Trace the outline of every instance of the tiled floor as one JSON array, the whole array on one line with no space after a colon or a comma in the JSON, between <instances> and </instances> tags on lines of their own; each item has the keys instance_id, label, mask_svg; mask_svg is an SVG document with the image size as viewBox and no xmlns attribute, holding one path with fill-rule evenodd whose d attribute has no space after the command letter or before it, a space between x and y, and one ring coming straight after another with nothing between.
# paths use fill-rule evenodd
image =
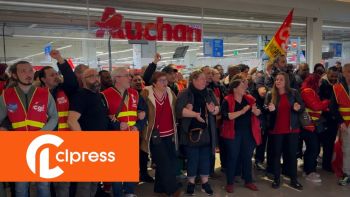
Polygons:
<instances>
[{"instance_id":1,"label":"tiled floor","mask_svg":"<svg viewBox=\"0 0 350 197\"><path fill-rule=\"evenodd\" d=\"M214 191L214 197L282 197L350 197L350 185L346 186L339 186L337 183L337 179L334 174L320 170L318 171L321 175L323 181L321 184L317 184L311 183L307 181L302 177L302 173L299 167L299 180L304 186L304 191L298 191L288 186L289 180L285 179L281 188L277 190L271 188L271 181L265 177L263 172L253 171L255 181L260 191L254 192L249 190L243 187L243 183L239 183L235 184L235 191L233 194L229 194L224 190L225 182L225 175L219 171L219 167L217 164L218 168L217 172L221 177L215 180L210 180L210 183ZM154 197L158 196L153 193L153 184L145 183L140 183L136 189L136 195L139 197ZM196 189L196 197L203 197L208 196L200 190L201 186L197 184ZM182 188L185 192L186 186L186 180L182 180L183 186ZM32 184L32 191L36 189L34 187ZM150 174L153 175L154 171L150 171ZM34 194L30 196L36 196L34 191Z\"/></svg>"},{"instance_id":2,"label":"tiled floor","mask_svg":"<svg viewBox=\"0 0 350 197\"><path fill-rule=\"evenodd\" d=\"M229 197L233 196L237 197L241 196L242 197L292 197L350 197L350 186L341 186L337 185L337 178L331 173L319 170L323 182L320 184L316 184L306 181L302 176L302 171L299 172L299 180L304 186L304 191L298 191L288 186L289 180L284 180L284 184L280 189L276 190L271 188L271 181L266 178L262 172L258 172L254 170L254 178L259 189L259 192L254 192L247 189L243 187L243 183L235 184L235 192L231 194L226 193L224 189L225 183L225 176L221 172L217 172L222 176L216 180L210 180L210 184L211 184L214 191L214 197ZM151 197L156 196L153 192L153 184L142 183L136 188L136 193L138 197ZM208 196L200 191L201 186L197 184L196 189L196 196L201 197ZM186 188L186 183L184 179L183 184L184 184L183 189L184 191Z\"/></svg>"}]
</instances>

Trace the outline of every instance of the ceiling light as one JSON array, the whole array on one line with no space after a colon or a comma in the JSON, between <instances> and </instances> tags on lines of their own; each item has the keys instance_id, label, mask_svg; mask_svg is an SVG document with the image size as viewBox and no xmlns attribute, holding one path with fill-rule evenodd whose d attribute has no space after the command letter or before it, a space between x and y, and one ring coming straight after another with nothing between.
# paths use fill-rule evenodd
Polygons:
<instances>
[{"instance_id":1,"label":"ceiling light","mask_svg":"<svg viewBox=\"0 0 350 197\"><path fill-rule=\"evenodd\" d=\"M134 11L120 10L116 10L120 13L125 14L135 15L148 16L158 16L175 18L179 18L194 19L204 21L202 20L219 21L229 21L238 22L253 23L276 24L282 24L282 22L272 21L261 20L245 19L226 18L216 17L207 17L184 15L174 14L158 13L150 12ZM101 8L94 8L88 7L90 8L79 6L72 6L64 5L50 4L38 3L18 2L4 1L0 1L0 4L5 5L32 7L48 8L61 9L71 10L84 11L103 12L105 10ZM293 25L300 26L306 26L306 24L304 23L292 23ZM349 2L350 0L337 0L335 1L344 2ZM350 28L350 27L343 27L339 26L339 28L344 29ZM327 24L322 26L323 27L327 28Z\"/></svg>"},{"instance_id":2,"label":"ceiling light","mask_svg":"<svg viewBox=\"0 0 350 197\"><path fill-rule=\"evenodd\" d=\"M76 40L83 40L100 41L106 41L109 39L101 38L93 38L75 37L57 36L50 36L32 35L24 35L16 34L11 37L29 38L36 38L53 39L59 39ZM112 42L126 42L129 40L123 39L111 39Z\"/></svg>"},{"instance_id":3,"label":"ceiling light","mask_svg":"<svg viewBox=\"0 0 350 197\"><path fill-rule=\"evenodd\" d=\"M45 54L43 53L45 52L41 52L39 53L34 54L21 58L20 58L13 60L9 61L9 63L12 62L10 63L15 62L25 59L26 59L37 56ZM61 50L72 47L72 45L69 45L55 49L57 50Z\"/></svg>"},{"instance_id":4,"label":"ceiling light","mask_svg":"<svg viewBox=\"0 0 350 197\"><path fill-rule=\"evenodd\" d=\"M350 0L337 0L335 1L341 2L350 3Z\"/></svg>"},{"instance_id":5,"label":"ceiling light","mask_svg":"<svg viewBox=\"0 0 350 197\"><path fill-rule=\"evenodd\" d=\"M111 52L111 54L116 54L128 52L133 51L133 49L126 49L128 50L124 50ZM107 52L106 53L102 53L95 56L101 56L110 54Z\"/></svg>"}]
</instances>

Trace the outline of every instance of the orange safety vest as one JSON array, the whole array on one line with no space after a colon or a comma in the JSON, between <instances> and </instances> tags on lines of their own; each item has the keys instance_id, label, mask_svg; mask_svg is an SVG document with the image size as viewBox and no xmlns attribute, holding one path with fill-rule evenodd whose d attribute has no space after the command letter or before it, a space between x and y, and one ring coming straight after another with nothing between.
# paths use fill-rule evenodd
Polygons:
<instances>
[{"instance_id":1,"label":"orange safety vest","mask_svg":"<svg viewBox=\"0 0 350 197\"><path fill-rule=\"evenodd\" d=\"M315 111L309 108L305 108L306 111L310 116L313 121L316 121L320 119L322 111Z\"/></svg>"},{"instance_id":2,"label":"orange safety vest","mask_svg":"<svg viewBox=\"0 0 350 197\"><path fill-rule=\"evenodd\" d=\"M68 98L64 91L62 90L58 90L56 97L56 106L58 113L58 118L59 116L58 123L58 131L69 131L69 127L67 122L68 120L69 102Z\"/></svg>"},{"instance_id":3,"label":"orange safety vest","mask_svg":"<svg viewBox=\"0 0 350 197\"><path fill-rule=\"evenodd\" d=\"M130 87L127 91L128 94L127 99L127 106L125 102L124 102L120 112L119 113L116 117L119 122L125 122L131 127L135 125L138 118L137 113L137 109L139 96L137 91L131 88ZM117 110L119 106L122 101L123 97L114 87L111 87L102 92L102 93L107 103L108 110L108 114L111 115L116 115Z\"/></svg>"},{"instance_id":4,"label":"orange safety vest","mask_svg":"<svg viewBox=\"0 0 350 197\"><path fill-rule=\"evenodd\" d=\"M333 90L337 101L337 103L339 106L339 111L346 125L349 126L350 120L350 98L348 94L345 89L341 83L338 83L333 86Z\"/></svg>"},{"instance_id":5,"label":"orange safety vest","mask_svg":"<svg viewBox=\"0 0 350 197\"><path fill-rule=\"evenodd\" d=\"M176 83L176 84L178 88L179 92L182 92L186 87L186 83L187 85L186 81L182 80Z\"/></svg>"},{"instance_id":6,"label":"orange safety vest","mask_svg":"<svg viewBox=\"0 0 350 197\"><path fill-rule=\"evenodd\" d=\"M48 100L49 96L49 90L46 88L41 88L37 87L34 91L33 95L29 103L28 111L25 109L23 104L21 101L15 88L9 88L4 90L4 102L7 108L7 114L12 125L13 130L20 131L35 131L39 130L44 127L44 126L47 121Z\"/></svg>"}]
</instances>

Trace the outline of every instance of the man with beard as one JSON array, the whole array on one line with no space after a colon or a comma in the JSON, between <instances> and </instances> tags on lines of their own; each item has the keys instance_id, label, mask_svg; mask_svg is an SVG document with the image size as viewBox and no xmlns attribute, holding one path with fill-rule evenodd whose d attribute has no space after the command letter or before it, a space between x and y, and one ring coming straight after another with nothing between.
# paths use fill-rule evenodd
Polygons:
<instances>
[{"instance_id":1,"label":"man with beard","mask_svg":"<svg viewBox=\"0 0 350 197\"><path fill-rule=\"evenodd\" d=\"M116 120L116 129L124 131L140 131L143 126L139 125L146 122L139 122L145 119L145 109L146 104L143 102L145 106L140 106L142 97L139 96L138 92L134 89L130 88L131 78L129 72L126 68L117 68L112 71L111 75L113 83L113 87L107 89L101 93L108 107L108 114L112 120ZM125 182L114 182L112 184L113 192L113 196L117 197L126 196L134 196L134 189L136 185L135 183Z\"/></svg>"},{"instance_id":2,"label":"man with beard","mask_svg":"<svg viewBox=\"0 0 350 197\"><path fill-rule=\"evenodd\" d=\"M154 181L153 177L150 176L148 172L148 165L149 157L148 153L145 152L140 149L139 159L140 165L140 181L142 182L153 183ZM140 74L134 74L131 81L131 88L132 88L138 91L139 95L143 88L143 80ZM146 104L142 98L142 101L143 102L145 106ZM140 128L140 131L144 130L142 129L144 128ZM143 121L147 121L145 118ZM141 103L141 100L138 102ZM146 105L145 107L146 109Z\"/></svg>"},{"instance_id":3,"label":"man with beard","mask_svg":"<svg viewBox=\"0 0 350 197\"><path fill-rule=\"evenodd\" d=\"M138 91L139 94L142 91L143 87L143 81L142 76L138 74L134 74L132 77L131 83L131 87L136 90Z\"/></svg>"},{"instance_id":4,"label":"man with beard","mask_svg":"<svg viewBox=\"0 0 350 197\"><path fill-rule=\"evenodd\" d=\"M100 90L101 92L107 89L108 88L113 86L113 84L111 76L109 72L105 70L101 70L99 73L101 82L101 90Z\"/></svg>"},{"instance_id":5,"label":"man with beard","mask_svg":"<svg viewBox=\"0 0 350 197\"><path fill-rule=\"evenodd\" d=\"M322 167L324 171L332 172L332 165L331 165L333 154L334 144L336 139L338 127L334 114L334 109L330 108L330 112L323 112L322 115L326 121L325 120L324 127L324 132L320 134L320 138L323 149L322 162ZM319 91L319 95L321 100L327 99L332 101L331 102L335 102L334 96L333 91L333 85L339 83L338 76L339 78L339 69L334 66L328 69L327 74L322 77L321 84ZM331 105L336 105L333 103L331 103Z\"/></svg>"},{"instance_id":6,"label":"man with beard","mask_svg":"<svg viewBox=\"0 0 350 197\"><path fill-rule=\"evenodd\" d=\"M32 65L28 62L24 61L20 61L11 66L10 71L14 80L16 81L16 85L13 87L5 89L0 99L0 125L7 116L11 126L10 125L11 130L18 131L51 131L56 127L58 119L55 102L47 88L34 87L33 85L34 73ZM25 197L29 196L29 182L15 182L15 190L16 196ZM50 187L48 182L36 182L37 190L37 196L42 197L50 196ZM0 128L0 130L6 130L10 128Z\"/></svg>"},{"instance_id":7,"label":"man with beard","mask_svg":"<svg viewBox=\"0 0 350 197\"><path fill-rule=\"evenodd\" d=\"M270 76L266 75L265 78L266 79L258 79L257 82L258 84L256 85L264 85L268 87L268 88L272 88L273 85L275 80L276 75L281 72L285 72L288 74L290 82L290 87L296 89L298 89L296 80L294 75L293 72L290 71L287 66L287 60L285 55L280 55L274 60Z\"/></svg>"},{"instance_id":8,"label":"man with beard","mask_svg":"<svg viewBox=\"0 0 350 197\"><path fill-rule=\"evenodd\" d=\"M107 114L107 108L102 99L100 92L100 77L97 71L93 69L88 69L83 72L82 78L83 88L79 89L77 93L72 97L70 104L70 109L68 117L68 123L70 130L77 131L104 131L109 130L110 121ZM77 187L76 197L86 197L95 196L97 188L97 183L93 182L78 182Z\"/></svg>"},{"instance_id":9,"label":"man with beard","mask_svg":"<svg viewBox=\"0 0 350 197\"><path fill-rule=\"evenodd\" d=\"M69 105L69 101L74 93L79 89L79 85L76 77L73 71L67 61L63 58L58 50L51 50L50 55L53 59L57 60L57 65L59 70L63 77L63 83L59 76L59 73L50 66L46 66L40 70L38 76L42 87L49 88L50 92L55 100L59 118L58 124L55 130L62 131L67 131L69 130L67 121L68 117ZM70 182L54 182L56 197L64 197L69 196L69 192Z\"/></svg>"},{"instance_id":10,"label":"man with beard","mask_svg":"<svg viewBox=\"0 0 350 197\"><path fill-rule=\"evenodd\" d=\"M53 59L57 60L57 65L59 70L63 77L63 82L59 75L59 73L50 66L46 66L39 71L39 78L42 87L50 88L49 89L52 95L56 102L56 107L58 112L59 118L59 122L57 130L61 131L65 131L69 130L67 122L68 113L69 109L69 100L72 96L79 89L79 85L76 77L70 66L66 60L62 58L59 51L55 50L51 50L50 54Z\"/></svg>"}]
</instances>

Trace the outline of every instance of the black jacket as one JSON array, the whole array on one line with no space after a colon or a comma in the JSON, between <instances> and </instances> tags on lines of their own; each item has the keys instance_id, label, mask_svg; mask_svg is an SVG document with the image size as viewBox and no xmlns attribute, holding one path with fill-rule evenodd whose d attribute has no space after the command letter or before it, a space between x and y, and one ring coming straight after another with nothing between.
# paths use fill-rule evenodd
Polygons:
<instances>
[{"instance_id":1,"label":"black jacket","mask_svg":"<svg viewBox=\"0 0 350 197\"><path fill-rule=\"evenodd\" d=\"M70 66L66 60L63 64L59 64L57 63L58 68L64 79L63 83L60 84L55 88L51 90L51 93L54 99L56 99L58 90L63 90L69 99L77 92L79 88L79 84L75 74Z\"/></svg>"},{"instance_id":2,"label":"black jacket","mask_svg":"<svg viewBox=\"0 0 350 197\"><path fill-rule=\"evenodd\" d=\"M266 74L261 77L257 79L257 84L255 85L259 86L264 85L269 88L272 88L276 77L279 72L281 72L277 67L273 67L272 70L272 72L270 76ZM294 73L286 71L289 77L290 83L290 87L298 90L298 86L297 81L295 77Z\"/></svg>"},{"instance_id":3,"label":"black jacket","mask_svg":"<svg viewBox=\"0 0 350 197\"><path fill-rule=\"evenodd\" d=\"M184 108L185 108L187 104L193 104L194 102L194 96L188 87L181 92L177 98L176 103L176 115L178 119L180 119L181 123L179 126L179 134L180 144L183 145L188 145L189 143L188 136L188 132L191 124L192 118L188 118L182 117L182 112ZM210 113L208 113L208 123L209 127L208 128L210 133L211 141L212 153L216 152L215 151L216 144L217 138L216 125L216 121L215 116ZM208 94L206 99L207 103L213 102L217 107L219 105L216 100L215 96L212 90L208 88L207 87L208 93Z\"/></svg>"}]
</instances>

